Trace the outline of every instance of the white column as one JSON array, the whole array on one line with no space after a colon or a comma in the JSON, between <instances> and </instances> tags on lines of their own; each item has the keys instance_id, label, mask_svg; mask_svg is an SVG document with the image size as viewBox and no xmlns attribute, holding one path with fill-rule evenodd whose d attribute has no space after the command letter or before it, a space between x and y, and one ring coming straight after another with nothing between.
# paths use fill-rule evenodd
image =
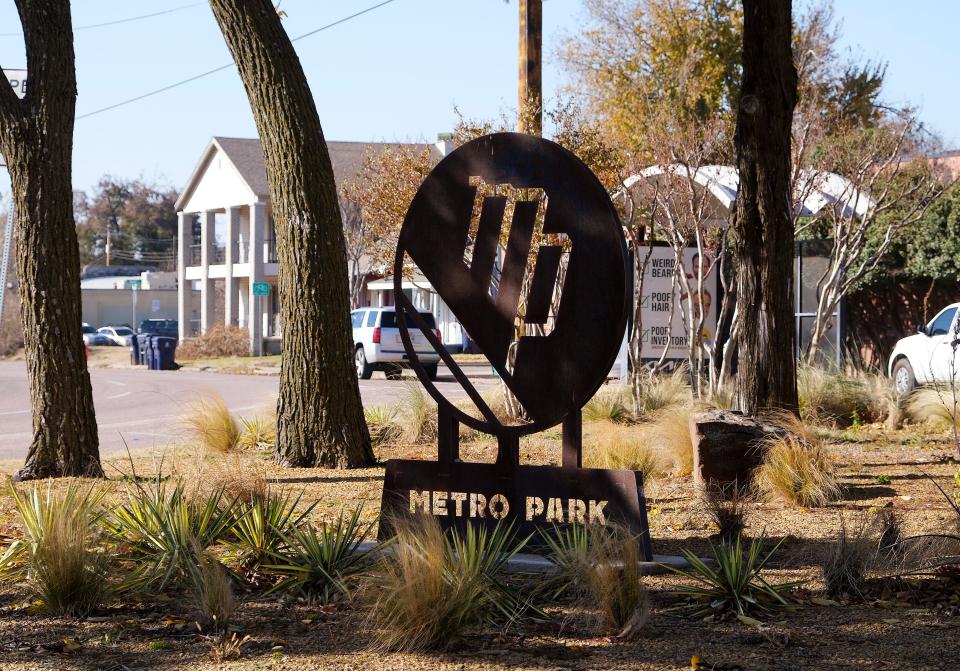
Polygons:
<instances>
[{"instance_id":1,"label":"white column","mask_svg":"<svg viewBox=\"0 0 960 671\"><path fill-rule=\"evenodd\" d=\"M237 313L237 303L238 299L237 282L233 275L233 265L237 262L236 253L238 249L238 237L240 225L240 207L227 207L226 212L226 239L225 262L225 303L224 308L225 324L230 327L238 324Z\"/></svg>"},{"instance_id":2,"label":"white column","mask_svg":"<svg viewBox=\"0 0 960 671\"><path fill-rule=\"evenodd\" d=\"M189 249L192 236L192 213L180 212L178 216L177 233L177 276L178 298L178 321L179 337L182 342L190 333L190 323L191 314L189 297L191 289L186 280L186 268L189 262Z\"/></svg>"},{"instance_id":3,"label":"white column","mask_svg":"<svg viewBox=\"0 0 960 671\"><path fill-rule=\"evenodd\" d=\"M250 205L249 228L249 292L247 304L248 312L247 326L250 336L251 353L256 354L262 351L264 301L263 297L254 296L253 289L254 283L263 281L264 275L264 249L265 203L258 202Z\"/></svg>"},{"instance_id":4,"label":"white column","mask_svg":"<svg viewBox=\"0 0 960 671\"><path fill-rule=\"evenodd\" d=\"M215 212L208 210L200 214L201 240L201 299L200 332L205 334L212 323L214 312L214 302L215 296L213 282L210 278L209 269L213 253L215 226Z\"/></svg>"}]
</instances>

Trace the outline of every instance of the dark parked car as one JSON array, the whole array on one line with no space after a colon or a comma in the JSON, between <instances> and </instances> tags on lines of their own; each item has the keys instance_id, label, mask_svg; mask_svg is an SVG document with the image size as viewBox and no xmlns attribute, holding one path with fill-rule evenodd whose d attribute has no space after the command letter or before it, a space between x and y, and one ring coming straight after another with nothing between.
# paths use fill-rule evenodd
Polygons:
<instances>
[{"instance_id":1,"label":"dark parked car","mask_svg":"<svg viewBox=\"0 0 960 671\"><path fill-rule=\"evenodd\" d=\"M178 338L179 332L178 321L166 319L146 319L141 322L137 330L138 334L152 335Z\"/></svg>"}]
</instances>

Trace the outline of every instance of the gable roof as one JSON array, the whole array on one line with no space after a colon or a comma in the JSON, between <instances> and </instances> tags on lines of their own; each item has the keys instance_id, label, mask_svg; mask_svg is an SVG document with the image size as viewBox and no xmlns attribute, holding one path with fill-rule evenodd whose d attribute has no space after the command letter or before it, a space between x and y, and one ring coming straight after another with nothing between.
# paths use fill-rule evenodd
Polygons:
<instances>
[{"instance_id":1,"label":"gable roof","mask_svg":"<svg viewBox=\"0 0 960 671\"><path fill-rule=\"evenodd\" d=\"M270 192L260 140L256 138L241 138L213 137L177 200L176 209L180 211L203 176L214 150L220 150L233 166L241 178L257 197L264 200L270 199ZM373 143L342 141L328 141L327 145L331 160L335 181L338 186L360 173L366 152L381 152L389 148L407 147L417 150L429 149L434 163L438 162L444 156L437 145L424 143Z\"/></svg>"}]
</instances>

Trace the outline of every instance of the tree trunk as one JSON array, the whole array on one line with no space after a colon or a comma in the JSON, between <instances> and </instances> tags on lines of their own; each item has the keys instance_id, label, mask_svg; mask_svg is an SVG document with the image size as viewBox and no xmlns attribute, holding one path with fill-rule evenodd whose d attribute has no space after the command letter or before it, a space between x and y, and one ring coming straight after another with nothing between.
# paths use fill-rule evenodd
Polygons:
<instances>
[{"instance_id":1,"label":"tree trunk","mask_svg":"<svg viewBox=\"0 0 960 671\"><path fill-rule=\"evenodd\" d=\"M33 434L25 465L15 476L19 480L65 476L104 476L99 459L97 427L81 332L79 254L72 204L72 142L76 94L75 64L69 0L17 0L17 6L25 36L29 91L21 102L9 86L0 85L0 150L7 159L16 211L17 273L21 291L21 314L32 406Z\"/></svg>"},{"instance_id":2,"label":"tree trunk","mask_svg":"<svg viewBox=\"0 0 960 671\"><path fill-rule=\"evenodd\" d=\"M354 364L349 314L350 304L344 236L333 171L314 101L295 51L270 0L211 0L211 7L244 82L262 144L271 193L279 260L280 309L283 326L283 352L278 410L277 462L291 466L363 467L375 462L365 421Z\"/></svg>"},{"instance_id":3,"label":"tree trunk","mask_svg":"<svg viewBox=\"0 0 960 671\"><path fill-rule=\"evenodd\" d=\"M743 77L735 134L739 175L739 187L736 202L737 307L742 322L751 326L740 331L739 340L736 398L737 407L749 415L768 408L778 408L797 412L794 304L792 281L794 241L791 213L791 122L797 95L797 77L791 53L791 0L744 0Z\"/></svg>"}]
</instances>

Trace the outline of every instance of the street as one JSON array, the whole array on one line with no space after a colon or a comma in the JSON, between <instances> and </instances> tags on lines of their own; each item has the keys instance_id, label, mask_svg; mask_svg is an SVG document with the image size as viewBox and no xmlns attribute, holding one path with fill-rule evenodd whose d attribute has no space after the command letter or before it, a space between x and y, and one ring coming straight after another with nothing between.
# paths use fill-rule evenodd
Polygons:
<instances>
[{"instance_id":1,"label":"street","mask_svg":"<svg viewBox=\"0 0 960 671\"><path fill-rule=\"evenodd\" d=\"M215 393L221 395L233 412L249 416L268 410L277 394L279 378L275 376L243 375L193 371L148 371L144 369L120 369L92 368L90 372L100 434L100 454L162 446L181 438L178 420L189 402L205 394ZM31 417L25 362L0 360L0 460L21 459L25 457L31 436ZM364 405L392 404L402 400L409 383L420 384L408 371L402 381L387 381L380 372L369 380L359 381ZM464 369L481 392L495 384L488 367L471 366ZM446 369L441 367L438 387L450 398L466 398L465 394Z\"/></svg>"}]
</instances>

